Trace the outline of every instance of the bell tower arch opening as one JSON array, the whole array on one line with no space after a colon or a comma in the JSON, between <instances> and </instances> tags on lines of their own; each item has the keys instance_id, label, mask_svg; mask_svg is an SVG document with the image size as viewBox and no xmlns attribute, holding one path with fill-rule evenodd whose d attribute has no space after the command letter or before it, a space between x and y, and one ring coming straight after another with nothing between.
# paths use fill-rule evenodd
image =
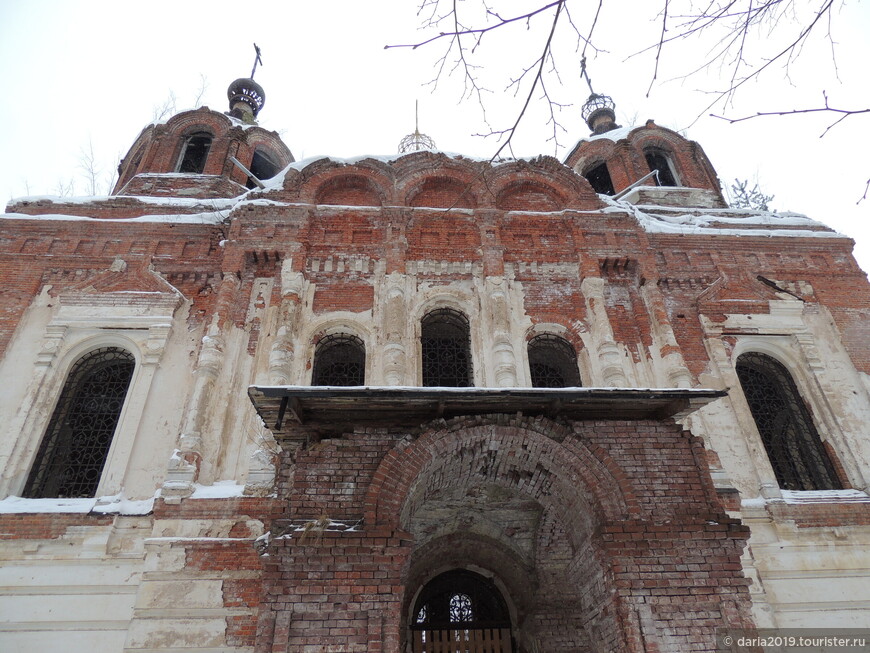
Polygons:
<instances>
[{"instance_id":1,"label":"bell tower arch opening","mask_svg":"<svg viewBox=\"0 0 870 653\"><path fill-rule=\"evenodd\" d=\"M184 142L181 153L176 168L176 172L200 174L204 171L209 151L212 145L213 137L209 132L203 131L199 131L189 135Z\"/></svg>"}]
</instances>

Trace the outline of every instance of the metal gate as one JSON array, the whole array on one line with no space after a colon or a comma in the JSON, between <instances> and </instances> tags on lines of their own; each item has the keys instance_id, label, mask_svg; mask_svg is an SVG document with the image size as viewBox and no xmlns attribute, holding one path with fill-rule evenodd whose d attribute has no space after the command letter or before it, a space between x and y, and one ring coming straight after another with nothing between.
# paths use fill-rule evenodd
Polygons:
<instances>
[{"instance_id":1,"label":"metal gate","mask_svg":"<svg viewBox=\"0 0 870 653\"><path fill-rule=\"evenodd\" d=\"M484 628L480 629L442 630L413 630L413 653L512 653L511 633L509 628Z\"/></svg>"}]
</instances>

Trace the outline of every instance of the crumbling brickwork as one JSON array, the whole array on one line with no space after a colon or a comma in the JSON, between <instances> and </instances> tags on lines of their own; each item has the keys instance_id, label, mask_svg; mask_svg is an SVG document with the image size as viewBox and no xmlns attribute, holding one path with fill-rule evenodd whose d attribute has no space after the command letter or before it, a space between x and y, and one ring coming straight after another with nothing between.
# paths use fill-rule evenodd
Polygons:
<instances>
[{"instance_id":1,"label":"crumbling brickwork","mask_svg":"<svg viewBox=\"0 0 870 653\"><path fill-rule=\"evenodd\" d=\"M145 128L123 161L115 194L107 198L27 198L10 203L0 225L0 373L12 382L0 398L2 482L1 552L19 580L41 565L33 596L98 596L75 604L94 651L408 652L422 619L417 601L433 580L454 569L483 577L505 602L513 653L714 651L717 628L841 624L850 611L834 582L870 565L865 424L870 417L870 286L850 255L852 241L803 216L727 209L710 163L698 145L653 123L581 141L564 164L550 157L491 163L427 151L343 161L327 158L297 164L277 135L205 108ZM588 415L562 412L578 389L553 389L546 402L529 408L512 394L491 410L477 409L467 388L465 412L449 412L459 389L448 388L418 411L403 399L372 407L357 397L329 410L291 395L293 387L310 385L318 344L339 335L363 347L363 385L404 390L424 385L421 321L437 310L460 316L467 328L470 385L506 392L534 385L527 347L539 335L569 344L582 387L683 390L685 394L640 414L646 398L613 400ZM44 508L51 497L14 499L22 492L59 392L74 361L97 346L129 350L137 367L99 485L98 496ZM734 362L748 351L779 360L792 376L843 489L806 492L781 488L742 392ZM618 200L596 194L582 174L604 161L617 193L649 172L648 152L665 154L680 187L645 186ZM47 614L14 617L0 638L31 649L63 642L69 625ZM284 172L256 190L229 155L249 166L256 151L267 152ZM176 172L188 138L203 132L213 139L201 172ZM692 401L698 387L719 394L704 407ZM287 390L284 401L267 397L266 388ZM28 595L23 580L5 597ZM88 563L88 578L76 577L75 565Z\"/></svg>"}]
</instances>

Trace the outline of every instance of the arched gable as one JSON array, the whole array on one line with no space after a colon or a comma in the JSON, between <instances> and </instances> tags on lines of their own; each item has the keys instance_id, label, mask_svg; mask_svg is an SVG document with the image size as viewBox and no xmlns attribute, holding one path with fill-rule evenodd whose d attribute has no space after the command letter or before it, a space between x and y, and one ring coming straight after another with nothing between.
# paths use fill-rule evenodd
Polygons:
<instances>
[{"instance_id":1,"label":"arched gable","mask_svg":"<svg viewBox=\"0 0 870 653\"><path fill-rule=\"evenodd\" d=\"M450 176L435 174L422 180L407 193L406 200L408 206L417 207L448 208L475 208L477 204L476 198L471 194L469 182Z\"/></svg>"},{"instance_id":2,"label":"arched gable","mask_svg":"<svg viewBox=\"0 0 870 653\"><path fill-rule=\"evenodd\" d=\"M308 165L296 175L289 175L285 180L284 190L292 190L293 185L298 188L300 201L315 204L360 206L381 206L393 203L393 173L388 165L372 159L367 159L351 165L325 158Z\"/></svg>"},{"instance_id":3,"label":"arched gable","mask_svg":"<svg viewBox=\"0 0 870 653\"><path fill-rule=\"evenodd\" d=\"M401 205L416 207L447 208L476 208L481 203L479 162L474 162L464 159L451 158L442 153L422 152L415 152L398 158L392 165L396 173L397 185L397 202Z\"/></svg>"},{"instance_id":4,"label":"arched gable","mask_svg":"<svg viewBox=\"0 0 870 653\"><path fill-rule=\"evenodd\" d=\"M523 180L510 183L499 192L496 199L496 207L503 210L511 211L515 210L548 212L561 210L565 205L565 200L557 190L550 185L537 180Z\"/></svg>"},{"instance_id":5,"label":"arched gable","mask_svg":"<svg viewBox=\"0 0 870 653\"><path fill-rule=\"evenodd\" d=\"M384 202L384 192L369 178L363 175L353 174L334 175L318 187L314 197L314 204L360 206L382 206Z\"/></svg>"},{"instance_id":6,"label":"arched gable","mask_svg":"<svg viewBox=\"0 0 870 653\"><path fill-rule=\"evenodd\" d=\"M586 210L601 207L601 202L587 182L554 158L542 156L528 161L522 160L496 165L487 175L487 186L492 189L495 199L495 207L504 210L537 211L557 211L568 208Z\"/></svg>"}]
</instances>

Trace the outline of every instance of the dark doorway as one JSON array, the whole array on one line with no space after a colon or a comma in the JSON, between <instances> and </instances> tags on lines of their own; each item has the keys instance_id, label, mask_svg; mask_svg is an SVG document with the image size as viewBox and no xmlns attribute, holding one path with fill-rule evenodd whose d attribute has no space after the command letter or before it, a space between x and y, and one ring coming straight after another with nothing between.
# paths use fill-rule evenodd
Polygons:
<instances>
[{"instance_id":1,"label":"dark doorway","mask_svg":"<svg viewBox=\"0 0 870 653\"><path fill-rule=\"evenodd\" d=\"M422 590L415 604L411 621L412 649L414 653L513 653L510 615L504 599L492 580L469 570L458 569L443 573L429 581Z\"/></svg>"}]
</instances>

